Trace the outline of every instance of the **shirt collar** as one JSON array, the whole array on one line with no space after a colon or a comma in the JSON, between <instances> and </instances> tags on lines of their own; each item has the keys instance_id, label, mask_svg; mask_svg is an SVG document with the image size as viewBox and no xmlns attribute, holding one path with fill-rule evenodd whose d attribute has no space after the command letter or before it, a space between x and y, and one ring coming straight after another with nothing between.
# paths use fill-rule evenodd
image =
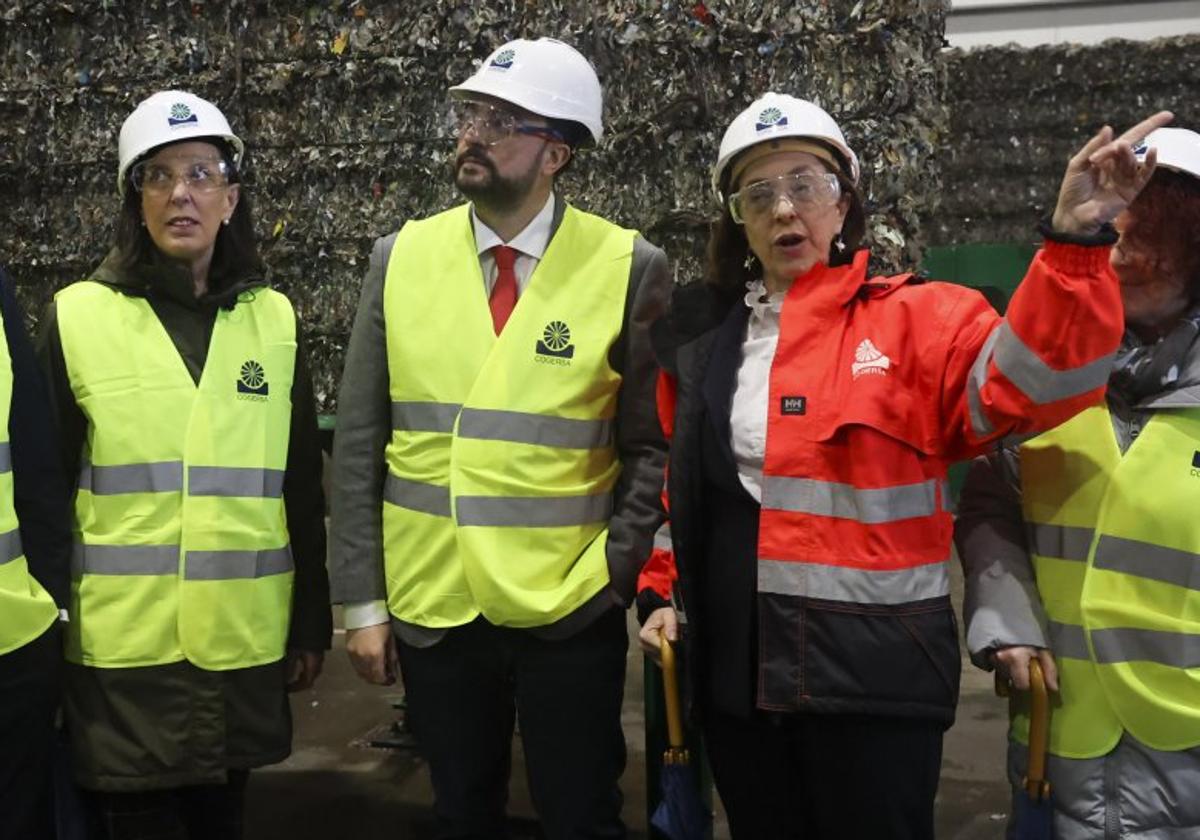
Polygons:
<instances>
[{"instance_id":1,"label":"shirt collar","mask_svg":"<svg viewBox=\"0 0 1200 840\"><path fill-rule=\"evenodd\" d=\"M477 253L481 255L496 246L507 245L525 255L541 260L550 241L555 208L555 196L552 191L544 206L534 218L513 239L506 243L491 229L479 219L472 204L471 215L477 249Z\"/></svg>"}]
</instances>

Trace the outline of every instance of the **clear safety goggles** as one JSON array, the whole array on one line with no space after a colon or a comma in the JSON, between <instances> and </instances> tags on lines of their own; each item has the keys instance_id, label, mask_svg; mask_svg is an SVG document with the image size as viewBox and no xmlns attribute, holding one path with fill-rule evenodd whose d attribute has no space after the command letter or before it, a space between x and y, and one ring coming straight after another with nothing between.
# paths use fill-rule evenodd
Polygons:
<instances>
[{"instance_id":1,"label":"clear safety goggles","mask_svg":"<svg viewBox=\"0 0 1200 840\"><path fill-rule=\"evenodd\" d=\"M131 183L138 192L155 195L161 195L173 192L177 183L181 180L190 192L201 193L211 193L228 186L230 182L230 167L223 159L193 161L178 169L150 161L144 161L135 165L131 171Z\"/></svg>"},{"instance_id":2,"label":"clear safety goggles","mask_svg":"<svg viewBox=\"0 0 1200 840\"><path fill-rule=\"evenodd\" d=\"M453 103L451 118L458 138L465 137L469 132L484 146L493 146L519 134L539 137L550 141L563 142L565 137L551 127L526 123L512 112L485 102L464 100Z\"/></svg>"},{"instance_id":3,"label":"clear safety goggles","mask_svg":"<svg viewBox=\"0 0 1200 840\"><path fill-rule=\"evenodd\" d=\"M792 173L750 183L728 197L728 206L733 220L740 225L773 212L779 200L784 199L796 210L825 207L836 204L841 195L841 187L836 175L829 173Z\"/></svg>"}]
</instances>

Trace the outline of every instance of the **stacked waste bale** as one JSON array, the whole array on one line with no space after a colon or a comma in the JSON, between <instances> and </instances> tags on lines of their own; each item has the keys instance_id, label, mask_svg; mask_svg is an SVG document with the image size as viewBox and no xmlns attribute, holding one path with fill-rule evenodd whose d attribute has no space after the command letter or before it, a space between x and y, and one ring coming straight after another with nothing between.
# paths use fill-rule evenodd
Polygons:
<instances>
[{"instance_id":1,"label":"stacked waste bale","mask_svg":"<svg viewBox=\"0 0 1200 840\"><path fill-rule=\"evenodd\" d=\"M607 136L600 148L584 153L563 182L564 193L576 204L639 229L668 250L680 281L695 279L713 206L707 177L725 124L757 95L768 88L816 100L832 112L863 159L874 247L881 268L910 267L919 259L922 227L931 217L941 190L939 151L945 146L944 69L939 60L946 4L927 0L726 0L694 3L669 0L548 0L349 2L38 0L10 0L0 14L0 254L32 314L38 312L55 289L85 275L107 251L115 209L116 131L138 100L159 88L184 87L219 103L248 144L247 193L254 202L273 281L293 298L304 321L313 358L319 411L332 413L346 343L372 238L456 201L446 162L453 143L444 90L464 78L493 47L510 38L545 34L568 40L595 63L606 91Z\"/></svg>"},{"instance_id":2,"label":"stacked waste bale","mask_svg":"<svg viewBox=\"0 0 1200 840\"><path fill-rule=\"evenodd\" d=\"M1200 131L1200 34L1146 42L1110 41L1089 47L1062 45L1033 48L1002 47L950 52L945 57L951 75L946 94L950 113L949 141L942 160L944 191L941 211L927 232L929 244L1016 243L1033 240L1035 219L1052 212L1065 161L1108 121L1119 132L1160 108L1176 112L1176 124Z\"/></svg>"}]
</instances>

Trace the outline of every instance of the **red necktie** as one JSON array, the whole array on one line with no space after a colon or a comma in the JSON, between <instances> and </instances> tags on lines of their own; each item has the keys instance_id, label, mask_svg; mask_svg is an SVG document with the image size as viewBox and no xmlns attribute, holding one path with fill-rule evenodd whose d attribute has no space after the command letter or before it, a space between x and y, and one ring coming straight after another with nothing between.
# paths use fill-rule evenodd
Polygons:
<instances>
[{"instance_id":1,"label":"red necktie","mask_svg":"<svg viewBox=\"0 0 1200 840\"><path fill-rule=\"evenodd\" d=\"M500 335L515 306L517 298L517 284L514 268L517 251L510 247L501 245L491 248L498 272L490 297L489 303L496 335Z\"/></svg>"}]
</instances>

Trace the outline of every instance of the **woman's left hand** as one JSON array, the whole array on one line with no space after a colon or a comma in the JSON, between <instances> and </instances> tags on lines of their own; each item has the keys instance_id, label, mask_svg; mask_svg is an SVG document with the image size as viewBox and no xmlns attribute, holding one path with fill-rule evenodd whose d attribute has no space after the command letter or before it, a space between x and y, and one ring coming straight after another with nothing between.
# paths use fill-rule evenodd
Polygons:
<instances>
[{"instance_id":1,"label":"woman's left hand","mask_svg":"<svg viewBox=\"0 0 1200 840\"><path fill-rule=\"evenodd\" d=\"M1103 224L1110 222L1131 203L1152 176L1156 161L1155 149L1150 149L1141 163L1132 149L1150 132L1167 124L1174 118L1170 111L1162 111L1144 120L1114 140L1111 126L1104 126L1069 162L1064 176L1052 222L1055 230L1066 234L1085 235L1095 234Z\"/></svg>"},{"instance_id":2,"label":"woman's left hand","mask_svg":"<svg viewBox=\"0 0 1200 840\"><path fill-rule=\"evenodd\" d=\"M322 671L324 653L320 651L289 650L286 658L287 676L287 692L295 692L311 688Z\"/></svg>"}]
</instances>

